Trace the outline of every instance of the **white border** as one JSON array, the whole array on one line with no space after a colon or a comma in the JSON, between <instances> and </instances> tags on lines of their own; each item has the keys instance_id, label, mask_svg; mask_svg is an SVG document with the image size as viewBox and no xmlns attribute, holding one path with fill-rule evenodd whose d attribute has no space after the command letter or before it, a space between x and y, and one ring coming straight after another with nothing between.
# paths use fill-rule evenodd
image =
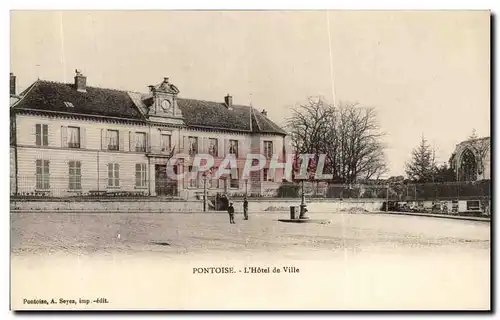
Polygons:
<instances>
[{"instance_id":1,"label":"white border","mask_svg":"<svg viewBox=\"0 0 500 320\"><path fill-rule=\"evenodd\" d=\"M145 10L167 9L174 10L187 10L202 9L207 10L228 9L232 10L239 9L286 9L291 10L305 9L310 10L333 9L348 9L352 10L361 9L419 10L446 9L450 10L465 9L492 9L492 12L499 12L498 8L500 1L496 0L452 1L425 0L413 1L362 1L358 0L342 1L319 1L315 0L301 1L293 0L280 2L267 0L241 1L190 1L186 0L173 2L169 1L150 1L146 0L134 1L107 2L91 0L80 1L1 1L2 8L0 20L2 24L1 30L3 43L2 49L2 69L0 73L0 86L4 103L8 105L8 84L7 75L10 70L9 64L10 46L9 10L30 9L41 9L45 10L56 9L68 9L72 10L83 9L132 10L136 9ZM9 233L4 231L10 230L9 199L9 172L5 169L9 167L9 155L7 151L9 142L8 106L3 105L4 114L0 117L2 134L0 136L2 154L1 161L2 173L0 194L3 206L2 214L3 230L1 238L2 258L1 270L4 277L4 283L8 283L9 271ZM4 312L9 309L10 286L4 285L1 293L2 311ZM495 133L494 140L495 159L498 159L497 135ZM41 318L50 318L50 314L40 315ZM7 317L14 317L13 313L8 312ZM495 189L495 199L500 191ZM426 318L438 317L424 314ZM498 82L492 90L498 90ZM143 318L145 315L136 315L137 318ZM498 122L497 111L494 118ZM90 315L79 315L86 318ZM259 317L266 318L267 316L260 315ZM497 245L496 238L493 245Z\"/></svg>"}]
</instances>

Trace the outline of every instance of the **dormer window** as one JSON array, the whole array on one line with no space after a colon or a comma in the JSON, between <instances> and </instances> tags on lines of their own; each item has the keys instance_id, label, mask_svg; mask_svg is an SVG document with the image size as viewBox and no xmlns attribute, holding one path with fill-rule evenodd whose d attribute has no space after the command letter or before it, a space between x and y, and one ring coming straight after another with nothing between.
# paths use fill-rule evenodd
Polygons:
<instances>
[{"instance_id":1,"label":"dormer window","mask_svg":"<svg viewBox=\"0 0 500 320\"><path fill-rule=\"evenodd\" d=\"M64 102L65 106L68 108L74 108L74 105L70 102Z\"/></svg>"}]
</instances>

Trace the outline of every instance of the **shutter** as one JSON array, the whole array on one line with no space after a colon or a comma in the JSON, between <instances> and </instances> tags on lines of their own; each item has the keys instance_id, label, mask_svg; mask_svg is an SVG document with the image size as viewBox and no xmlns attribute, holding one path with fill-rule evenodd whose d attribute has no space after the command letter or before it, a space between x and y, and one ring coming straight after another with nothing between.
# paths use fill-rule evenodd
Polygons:
<instances>
[{"instance_id":1,"label":"shutter","mask_svg":"<svg viewBox=\"0 0 500 320\"><path fill-rule=\"evenodd\" d=\"M217 140L217 150L218 148L217 152L219 157L222 158L224 157L223 151L224 153L224 143L223 139L219 138Z\"/></svg>"},{"instance_id":2,"label":"shutter","mask_svg":"<svg viewBox=\"0 0 500 320\"><path fill-rule=\"evenodd\" d=\"M203 153L203 154L207 153L207 148L206 137L201 137L199 138L200 142L200 147L198 151L200 152L198 153Z\"/></svg>"},{"instance_id":3,"label":"shutter","mask_svg":"<svg viewBox=\"0 0 500 320\"><path fill-rule=\"evenodd\" d=\"M132 133L130 130L128 133L128 140L129 138L128 143L129 141L128 145L129 151L132 151L133 150L132 145Z\"/></svg>"},{"instance_id":4,"label":"shutter","mask_svg":"<svg viewBox=\"0 0 500 320\"><path fill-rule=\"evenodd\" d=\"M203 137L199 137L197 138L198 146L198 150L197 150L199 154L202 153L204 153L205 143L205 138Z\"/></svg>"},{"instance_id":5,"label":"shutter","mask_svg":"<svg viewBox=\"0 0 500 320\"><path fill-rule=\"evenodd\" d=\"M189 150L189 138L188 136L184 136L183 139L183 152L187 154L188 154Z\"/></svg>"},{"instance_id":6,"label":"shutter","mask_svg":"<svg viewBox=\"0 0 500 320\"><path fill-rule=\"evenodd\" d=\"M107 135L107 130L105 129L101 129L101 149L103 150L107 150L108 146Z\"/></svg>"},{"instance_id":7,"label":"shutter","mask_svg":"<svg viewBox=\"0 0 500 320\"><path fill-rule=\"evenodd\" d=\"M36 130L35 131L36 141L35 141L37 146L39 146L41 145L41 141L42 131L41 124L36 124L35 126Z\"/></svg>"},{"instance_id":8,"label":"shutter","mask_svg":"<svg viewBox=\"0 0 500 320\"><path fill-rule=\"evenodd\" d=\"M223 155L226 156L229 154L229 139L224 139L224 151Z\"/></svg>"},{"instance_id":9,"label":"shutter","mask_svg":"<svg viewBox=\"0 0 500 320\"><path fill-rule=\"evenodd\" d=\"M112 163L108 163L107 166L108 175L108 179L114 178L113 177L113 165Z\"/></svg>"},{"instance_id":10,"label":"shutter","mask_svg":"<svg viewBox=\"0 0 500 320\"><path fill-rule=\"evenodd\" d=\"M141 173L142 165L140 164L136 164L135 167L135 186L141 186L141 185L142 171Z\"/></svg>"},{"instance_id":11,"label":"shutter","mask_svg":"<svg viewBox=\"0 0 500 320\"><path fill-rule=\"evenodd\" d=\"M42 126L42 143L47 146L49 146L49 126L50 125L46 124ZM43 130L44 129L46 130Z\"/></svg>"},{"instance_id":12,"label":"shutter","mask_svg":"<svg viewBox=\"0 0 500 320\"><path fill-rule=\"evenodd\" d=\"M30 132L31 130L31 136L35 137L35 145L36 143L36 135L37 131L36 127L37 129L36 125L34 126L29 127L31 128ZM33 140L30 140L30 144L32 141Z\"/></svg>"},{"instance_id":13,"label":"shutter","mask_svg":"<svg viewBox=\"0 0 500 320\"><path fill-rule=\"evenodd\" d=\"M205 153L208 153L208 150L210 146L210 139L207 137L203 139L205 139L204 146L205 144Z\"/></svg>"},{"instance_id":14,"label":"shutter","mask_svg":"<svg viewBox=\"0 0 500 320\"><path fill-rule=\"evenodd\" d=\"M243 159L245 159L247 155L248 151L248 149L244 139L240 139L242 140L238 140L238 158Z\"/></svg>"},{"instance_id":15,"label":"shutter","mask_svg":"<svg viewBox=\"0 0 500 320\"><path fill-rule=\"evenodd\" d=\"M62 148L66 148L68 147L67 132L67 127L65 126L61 126L61 146Z\"/></svg>"},{"instance_id":16,"label":"shutter","mask_svg":"<svg viewBox=\"0 0 500 320\"><path fill-rule=\"evenodd\" d=\"M42 173L43 168L42 167L42 160L37 159L35 162L36 168L36 175L41 175Z\"/></svg>"},{"instance_id":17,"label":"shutter","mask_svg":"<svg viewBox=\"0 0 500 320\"><path fill-rule=\"evenodd\" d=\"M187 189L189 184L189 175L186 175L186 170L188 170L188 167L183 164L181 168L183 175L183 181L184 189Z\"/></svg>"},{"instance_id":18,"label":"shutter","mask_svg":"<svg viewBox=\"0 0 500 320\"><path fill-rule=\"evenodd\" d=\"M119 151L125 151L125 131L119 131L118 136L119 134Z\"/></svg>"},{"instance_id":19,"label":"shutter","mask_svg":"<svg viewBox=\"0 0 500 320\"><path fill-rule=\"evenodd\" d=\"M85 127L81 127L80 130L80 148L84 149L85 147L86 149L86 129Z\"/></svg>"},{"instance_id":20,"label":"shutter","mask_svg":"<svg viewBox=\"0 0 500 320\"><path fill-rule=\"evenodd\" d=\"M150 135L147 133L145 133L145 139L146 137L145 141L146 139L145 144L146 144L145 147L146 153L149 150L150 146Z\"/></svg>"}]
</instances>

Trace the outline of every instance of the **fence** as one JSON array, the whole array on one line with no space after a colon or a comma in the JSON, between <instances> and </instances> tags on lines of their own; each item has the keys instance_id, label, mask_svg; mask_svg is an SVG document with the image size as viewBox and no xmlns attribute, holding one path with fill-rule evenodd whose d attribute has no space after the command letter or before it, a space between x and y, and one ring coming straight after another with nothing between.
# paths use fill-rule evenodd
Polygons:
<instances>
[{"instance_id":1,"label":"fence","mask_svg":"<svg viewBox=\"0 0 500 320\"><path fill-rule=\"evenodd\" d=\"M419 184L386 184L382 183L378 184L330 184L318 182L305 182L303 186L301 183L282 183L277 191L277 197L299 197L304 193L305 198L327 198L350 199L385 199L391 201L428 201L451 200L491 199L491 180L481 180L483 181L467 182L431 183Z\"/></svg>"},{"instance_id":2,"label":"fence","mask_svg":"<svg viewBox=\"0 0 500 320\"><path fill-rule=\"evenodd\" d=\"M155 190L158 195L169 197L179 197L179 192L177 185L177 181L167 180L160 180L154 181L155 185L153 187L148 179L138 177L136 178L105 177L98 179L87 179L67 177L49 177L40 175L38 176L25 176L11 177L11 197L25 199L63 198L70 199L94 199L115 197L142 198L151 196L151 190Z\"/></svg>"},{"instance_id":3,"label":"fence","mask_svg":"<svg viewBox=\"0 0 500 320\"><path fill-rule=\"evenodd\" d=\"M423 184L386 184L382 182L377 184L330 184L323 182L311 182L297 183L283 182L269 192L255 192L255 188L247 192L245 184L239 184L239 189L227 194L232 197L273 198L300 198L303 194L305 198L350 199L383 199L391 201L426 201L491 199L491 181L486 179L481 181L472 182L429 183ZM94 178L51 177L40 175L36 176L25 176L11 177L11 196L19 198L86 198L90 199L108 197L148 197L152 196L173 197L179 197L181 188L203 191L204 183L195 180L182 182L182 186L178 185L178 181L166 179L150 181L145 177L127 178L106 176L98 179ZM209 194L220 192L228 192L218 180L207 180L206 187Z\"/></svg>"},{"instance_id":4,"label":"fence","mask_svg":"<svg viewBox=\"0 0 500 320\"><path fill-rule=\"evenodd\" d=\"M491 199L491 180L481 180L483 181L467 182L430 183L424 184L415 184L399 186L391 186L388 199L398 201L447 200L462 200L485 199Z\"/></svg>"}]
</instances>

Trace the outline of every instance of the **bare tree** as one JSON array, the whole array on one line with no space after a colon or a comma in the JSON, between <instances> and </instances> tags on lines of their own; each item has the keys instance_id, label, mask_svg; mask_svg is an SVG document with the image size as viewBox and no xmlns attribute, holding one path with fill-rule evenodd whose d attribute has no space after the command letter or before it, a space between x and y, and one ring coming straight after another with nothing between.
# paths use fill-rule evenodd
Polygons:
<instances>
[{"instance_id":1,"label":"bare tree","mask_svg":"<svg viewBox=\"0 0 500 320\"><path fill-rule=\"evenodd\" d=\"M348 183L353 183L358 179L366 179L377 178L386 171L384 152L381 141L382 135L376 117L376 111L372 108L362 108L356 103L340 103L339 107L330 104L322 98L309 98L307 103L294 108L291 117L287 120L293 147L297 153L310 153L318 156L322 154L326 154L326 162L324 168L325 173L333 174L333 181Z\"/></svg>"}]
</instances>

